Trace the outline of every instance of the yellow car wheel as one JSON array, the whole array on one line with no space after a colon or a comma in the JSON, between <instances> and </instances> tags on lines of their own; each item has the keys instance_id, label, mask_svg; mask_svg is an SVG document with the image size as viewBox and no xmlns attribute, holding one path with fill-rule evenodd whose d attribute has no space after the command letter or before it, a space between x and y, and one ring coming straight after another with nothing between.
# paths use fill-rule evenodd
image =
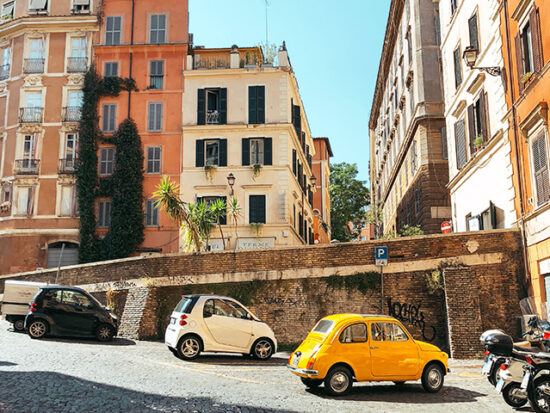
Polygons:
<instances>
[{"instance_id":1,"label":"yellow car wheel","mask_svg":"<svg viewBox=\"0 0 550 413\"><path fill-rule=\"evenodd\" d=\"M330 394L334 396L342 396L348 393L351 389L353 380L353 376L350 370L343 366L338 366L331 369L327 375L324 380L326 391Z\"/></svg>"},{"instance_id":2,"label":"yellow car wheel","mask_svg":"<svg viewBox=\"0 0 550 413\"><path fill-rule=\"evenodd\" d=\"M432 363L425 367L424 371L421 378L422 386L426 392L435 393L439 391L442 388L444 380L444 374L443 369L439 364Z\"/></svg>"}]
</instances>

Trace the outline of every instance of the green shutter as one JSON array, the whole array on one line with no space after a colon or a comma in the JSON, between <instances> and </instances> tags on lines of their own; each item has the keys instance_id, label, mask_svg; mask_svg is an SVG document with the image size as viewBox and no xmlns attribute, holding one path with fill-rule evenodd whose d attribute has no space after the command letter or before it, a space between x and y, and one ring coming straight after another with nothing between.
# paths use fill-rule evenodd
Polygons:
<instances>
[{"instance_id":1,"label":"green shutter","mask_svg":"<svg viewBox=\"0 0 550 413\"><path fill-rule=\"evenodd\" d=\"M255 86L249 86L248 90L249 92L249 124L254 124L258 123L257 120L257 87Z\"/></svg>"},{"instance_id":2,"label":"green shutter","mask_svg":"<svg viewBox=\"0 0 550 413\"><path fill-rule=\"evenodd\" d=\"M227 139L220 139L219 142L219 166L227 166Z\"/></svg>"},{"instance_id":3,"label":"green shutter","mask_svg":"<svg viewBox=\"0 0 550 413\"><path fill-rule=\"evenodd\" d=\"M249 166L250 164L250 139L248 138L243 138L242 141L242 165L245 166Z\"/></svg>"},{"instance_id":4,"label":"green shutter","mask_svg":"<svg viewBox=\"0 0 550 413\"><path fill-rule=\"evenodd\" d=\"M196 143L196 167L204 167L204 140L197 140Z\"/></svg>"},{"instance_id":5,"label":"green shutter","mask_svg":"<svg viewBox=\"0 0 550 413\"><path fill-rule=\"evenodd\" d=\"M205 125L206 116L205 113L205 90L203 89L198 89L197 104L197 124L200 125Z\"/></svg>"},{"instance_id":6,"label":"green shutter","mask_svg":"<svg viewBox=\"0 0 550 413\"><path fill-rule=\"evenodd\" d=\"M265 195L250 195L249 200L249 223L261 223L266 224L266 199Z\"/></svg>"},{"instance_id":7,"label":"green shutter","mask_svg":"<svg viewBox=\"0 0 550 413\"><path fill-rule=\"evenodd\" d=\"M470 153L473 155L475 151L474 142L477 136L476 137L475 122L475 115L474 104L473 104L468 107L467 111L468 119L469 139Z\"/></svg>"},{"instance_id":8,"label":"green shutter","mask_svg":"<svg viewBox=\"0 0 550 413\"><path fill-rule=\"evenodd\" d=\"M258 86L256 87L257 93L256 95L257 99L257 124L261 124L265 123L265 86Z\"/></svg>"},{"instance_id":9,"label":"green shutter","mask_svg":"<svg viewBox=\"0 0 550 413\"><path fill-rule=\"evenodd\" d=\"M264 165L272 165L272 138L264 138Z\"/></svg>"},{"instance_id":10,"label":"green shutter","mask_svg":"<svg viewBox=\"0 0 550 413\"><path fill-rule=\"evenodd\" d=\"M219 98L219 102L220 124L227 124L227 90L226 88L222 88L220 89Z\"/></svg>"},{"instance_id":11,"label":"green shutter","mask_svg":"<svg viewBox=\"0 0 550 413\"><path fill-rule=\"evenodd\" d=\"M295 176L296 176L298 171L297 170L297 152L294 148L292 151L292 170Z\"/></svg>"},{"instance_id":12,"label":"green shutter","mask_svg":"<svg viewBox=\"0 0 550 413\"><path fill-rule=\"evenodd\" d=\"M461 63L460 48L456 48L454 52L454 61L455 81L455 87L458 88L462 82L462 70Z\"/></svg>"}]
</instances>

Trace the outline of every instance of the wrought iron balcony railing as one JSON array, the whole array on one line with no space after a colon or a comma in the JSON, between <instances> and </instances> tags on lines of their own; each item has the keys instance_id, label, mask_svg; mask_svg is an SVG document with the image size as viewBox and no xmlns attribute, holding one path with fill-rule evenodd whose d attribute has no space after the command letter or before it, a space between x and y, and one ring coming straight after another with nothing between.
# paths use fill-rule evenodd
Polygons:
<instances>
[{"instance_id":1,"label":"wrought iron balcony railing","mask_svg":"<svg viewBox=\"0 0 550 413\"><path fill-rule=\"evenodd\" d=\"M43 58L33 58L29 59L25 59L24 62L24 72L28 74L33 73L44 73L44 69L45 59Z\"/></svg>"},{"instance_id":2,"label":"wrought iron balcony railing","mask_svg":"<svg viewBox=\"0 0 550 413\"><path fill-rule=\"evenodd\" d=\"M8 64L6 65L4 65L0 66L0 80L5 80L9 78L10 76L10 65Z\"/></svg>"},{"instance_id":3,"label":"wrought iron balcony railing","mask_svg":"<svg viewBox=\"0 0 550 413\"><path fill-rule=\"evenodd\" d=\"M24 108L20 108L19 123L42 123L43 113L43 107L26 107Z\"/></svg>"},{"instance_id":4,"label":"wrought iron balcony railing","mask_svg":"<svg viewBox=\"0 0 550 413\"><path fill-rule=\"evenodd\" d=\"M58 173L61 174L72 174L75 172L77 159L73 158L69 158L61 159L59 160L58 169Z\"/></svg>"},{"instance_id":5,"label":"wrought iron balcony railing","mask_svg":"<svg viewBox=\"0 0 550 413\"><path fill-rule=\"evenodd\" d=\"M15 164L14 173L17 175L34 175L38 174L39 164L40 160L36 159L19 159L15 160Z\"/></svg>"},{"instance_id":6,"label":"wrought iron balcony railing","mask_svg":"<svg viewBox=\"0 0 550 413\"><path fill-rule=\"evenodd\" d=\"M69 106L63 108L62 118L63 122L79 122L81 118L81 107L79 106Z\"/></svg>"},{"instance_id":7,"label":"wrought iron balcony railing","mask_svg":"<svg viewBox=\"0 0 550 413\"><path fill-rule=\"evenodd\" d=\"M85 57L69 57L68 60L68 64L67 71L70 73L82 72L86 72L87 70L87 58Z\"/></svg>"},{"instance_id":8,"label":"wrought iron balcony railing","mask_svg":"<svg viewBox=\"0 0 550 413\"><path fill-rule=\"evenodd\" d=\"M210 109L207 113L207 117L206 122L208 124L219 124L220 122L220 115L218 111L216 110L212 111Z\"/></svg>"}]
</instances>

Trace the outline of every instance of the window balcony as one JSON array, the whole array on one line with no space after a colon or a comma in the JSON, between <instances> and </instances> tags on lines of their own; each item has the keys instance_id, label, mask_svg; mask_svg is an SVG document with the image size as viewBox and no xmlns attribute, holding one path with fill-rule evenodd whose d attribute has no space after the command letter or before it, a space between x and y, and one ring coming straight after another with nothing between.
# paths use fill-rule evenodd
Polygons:
<instances>
[{"instance_id":1,"label":"window balcony","mask_svg":"<svg viewBox=\"0 0 550 413\"><path fill-rule=\"evenodd\" d=\"M76 169L76 164L77 160L74 158L64 158L66 159L61 159L59 160L58 169L58 173L61 174L74 174Z\"/></svg>"},{"instance_id":2,"label":"window balcony","mask_svg":"<svg viewBox=\"0 0 550 413\"><path fill-rule=\"evenodd\" d=\"M40 160L36 159L19 159L15 161L15 166L14 171L15 175L38 175L39 164Z\"/></svg>"},{"instance_id":3,"label":"window balcony","mask_svg":"<svg viewBox=\"0 0 550 413\"><path fill-rule=\"evenodd\" d=\"M43 107L26 107L24 108L20 108L19 121L21 123L42 123L43 113Z\"/></svg>"},{"instance_id":4,"label":"window balcony","mask_svg":"<svg viewBox=\"0 0 550 413\"><path fill-rule=\"evenodd\" d=\"M28 74L37 73L44 73L45 58L32 58L30 59L25 59L24 62L24 73Z\"/></svg>"},{"instance_id":5,"label":"window balcony","mask_svg":"<svg viewBox=\"0 0 550 413\"><path fill-rule=\"evenodd\" d=\"M0 66L0 81L2 81L8 79L10 76L10 65L8 64L6 65L4 65Z\"/></svg>"},{"instance_id":6,"label":"window balcony","mask_svg":"<svg viewBox=\"0 0 550 413\"><path fill-rule=\"evenodd\" d=\"M87 58L85 57L69 57L68 60L67 71L70 73L82 73L87 71Z\"/></svg>"},{"instance_id":7,"label":"window balcony","mask_svg":"<svg viewBox=\"0 0 550 413\"><path fill-rule=\"evenodd\" d=\"M210 124L220 124L220 113L216 110L209 110L207 111L207 115L206 124L212 125Z\"/></svg>"},{"instance_id":8,"label":"window balcony","mask_svg":"<svg viewBox=\"0 0 550 413\"><path fill-rule=\"evenodd\" d=\"M81 116L81 107L79 106L69 106L63 108L62 118L63 122L80 122Z\"/></svg>"}]
</instances>

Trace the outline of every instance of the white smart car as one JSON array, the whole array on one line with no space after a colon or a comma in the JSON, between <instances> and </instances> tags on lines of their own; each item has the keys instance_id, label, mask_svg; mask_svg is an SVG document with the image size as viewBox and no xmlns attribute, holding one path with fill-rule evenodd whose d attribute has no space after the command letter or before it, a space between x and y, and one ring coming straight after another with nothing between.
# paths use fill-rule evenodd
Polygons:
<instances>
[{"instance_id":1,"label":"white smart car","mask_svg":"<svg viewBox=\"0 0 550 413\"><path fill-rule=\"evenodd\" d=\"M177 356L183 359L190 360L196 358L202 352L218 352L241 353L245 355L251 355L259 359L268 360L277 349L277 342L274 334L270 327L259 319L241 304L237 301L228 297L204 295L187 295L182 297L172 314L165 335L165 342L169 349Z\"/></svg>"}]
</instances>

